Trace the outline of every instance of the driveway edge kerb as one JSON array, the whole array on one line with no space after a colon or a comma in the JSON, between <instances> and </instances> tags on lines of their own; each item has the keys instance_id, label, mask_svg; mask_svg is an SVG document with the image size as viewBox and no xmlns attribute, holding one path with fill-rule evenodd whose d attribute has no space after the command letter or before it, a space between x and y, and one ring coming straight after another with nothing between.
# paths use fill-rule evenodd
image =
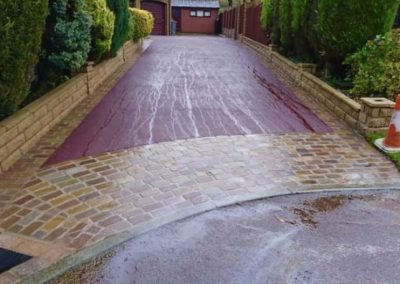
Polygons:
<instances>
[{"instance_id":1,"label":"driveway edge kerb","mask_svg":"<svg viewBox=\"0 0 400 284\"><path fill-rule=\"evenodd\" d=\"M241 196L232 196L231 198L215 202L208 202L200 205L195 208L191 208L185 209L177 213L149 221L136 226L131 230L120 233L107 238L89 247L70 255L37 273L21 280L17 283L45 283L61 275L71 269L83 264L117 246L123 244L131 239L167 224L178 221L214 210L243 203L283 196L300 195L319 193L330 193L369 192L388 190L400 190L400 185L376 187L352 187L342 188L320 189L310 189L292 190L282 189L282 193L254 193Z\"/></svg>"}]
</instances>

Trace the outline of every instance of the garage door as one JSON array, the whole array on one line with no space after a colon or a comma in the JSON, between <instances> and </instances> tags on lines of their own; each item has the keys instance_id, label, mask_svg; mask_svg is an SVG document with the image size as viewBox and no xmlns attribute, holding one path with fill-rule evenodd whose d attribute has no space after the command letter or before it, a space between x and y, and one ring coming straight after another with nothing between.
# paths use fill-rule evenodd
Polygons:
<instances>
[{"instance_id":1,"label":"garage door","mask_svg":"<svg viewBox=\"0 0 400 284\"><path fill-rule=\"evenodd\" d=\"M141 9L143 9L149 11L153 14L155 20L154 23L154 27L152 33L154 35L164 35L166 34L165 29L165 24L166 26L165 19L165 4L158 2L148 1L144 1L146 2L141 2Z\"/></svg>"}]
</instances>

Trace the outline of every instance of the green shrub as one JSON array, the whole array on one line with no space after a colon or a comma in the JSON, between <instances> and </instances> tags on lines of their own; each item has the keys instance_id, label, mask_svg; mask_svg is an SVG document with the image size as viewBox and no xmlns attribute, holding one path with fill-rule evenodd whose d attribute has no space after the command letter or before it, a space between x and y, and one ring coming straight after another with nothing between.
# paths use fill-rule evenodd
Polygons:
<instances>
[{"instance_id":1,"label":"green shrub","mask_svg":"<svg viewBox=\"0 0 400 284\"><path fill-rule=\"evenodd\" d=\"M354 75L354 87L351 93L364 96L383 96L388 98L394 100L396 95L400 93L400 32L391 32L383 36L379 36L374 40L370 41L358 52L347 59L346 63L351 64Z\"/></svg>"},{"instance_id":2,"label":"green shrub","mask_svg":"<svg viewBox=\"0 0 400 284\"><path fill-rule=\"evenodd\" d=\"M43 60L41 63L52 69L57 74L69 76L71 72L80 68L86 61L90 48L90 36L91 18L82 8L83 0L51 0L51 13L47 20L43 43Z\"/></svg>"},{"instance_id":3,"label":"green shrub","mask_svg":"<svg viewBox=\"0 0 400 284\"><path fill-rule=\"evenodd\" d=\"M281 45L286 49L284 50L289 51L293 49L293 41L292 20L292 6L291 1L293 0L280 0L279 3L279 19L280 39Z\"/></svg>"},{"instance_id":4,"label":"green shrub","mask_svg":"<svg viewBox=\"0 0 400 284\"><path fill-rule=\"evenodd\" d=\"M365 45L368 40L375 38L375 35L384 34L392 28L400 2L400 0L319 0L318 5L318 16L315 27L315 31L317 34L318 43L320 46L320 51L326 53L327 62L331 65L332 71L335 72L337 68L348 55L354 53Z\"/></svg>"},{"instance_id":5,"label":"green shrub","mask_svg":"<svg viewBox=\"0 0 400 284\"><path fill-rule=\"evenodd\" d=\"M145 32L145 36L147 36L151 34L153 30L154 26L154 18L152 14L153 13L151 13L147 11L146 10L147 18L147 23Z\"/></svg>"},{"instance_id":6,"label":"green shrub","mask_svg":"<svg viewBox=\"0 0 400 284\"><path fill-rule=\"evenodd\" d=\"M273 21L273 7L274 1L272 0L263 0L262 5L261 17L260 20L262 28L267 29L271 27L272 27Z\"/></svg>"},{"instance_id":7,"label":"green shrub","mask_svg":"<svg viewBox=\"0 0 400 284\"><path fill-rule=\"evenodd\" d=\"M114 12L115 16L114 32L113 35L111 49L111 54L116 55L118 51L126 41L130 39L131 32L130 30L131 26L130 21L130 14L128 9L129 7L129 0L107 0L108 7Z\"/></svg>"},{"instance_id":8,"label":"green shrub","mask_svg":"<svg viewBox=\"0 0 400 284\"><path fill-rule=\"evenodd\" d=\"M53 3L51 17L54 17L55 25L53 29L51 29L47 35L49 40L45 48L47 59L56 70L64 74L69 75L71 71L74 71L80 68L86 62L90 48L91 36L90 38L91 18L83 9L84 0L55 0Z\"/></svg>"},{"instance_id":9,"label":"green shrub","mask_svg":"<svg viewBox=\"0 0 400 284\"><path fill-rule=\"evenodd\" d=\"M110 51L114 29L115 15L107 6L106 0L86 0L84 7L84 10L90 15L92 19L91 34L91 49L89 57L92 60L97 61Z\"/></svg>"},{"instance_id":10,"label":"green shrub","mask_svg":"<svg viewBox=\"0 0 400 284\"><path fill-rule=\"evenodd\" d=\"M48 4L47 0L26 0L22 1L8 0L2 0L0 3L0 120L16 111L27 95L34 74L33 70L37 62L41 44L41 40L45 25L45 21L48 11Z\"/></svg>"},{"instance_id":11,"label":"green shrub","mask_svg":"<svg viewBox=\"0 0 400 284\"><path fill-rule=\"evenodd\" d=\"M42 55L37 70L37 79L28 98L24 103L28 103L70 78L72 73L82 67L88 57L91 39L90 34L91 22L91 18L83 9L83 0L51 0L49 4L51 9L50 14L46 21L46 30L43 36L42 51Z\"/></svg>"},{"instance_id":12,"label":"green shrub","mask_svg":"<svg viewBox=\"0 0 400 284\"><path fill-rule=\"evenodd\" d=\"M154 19L152 14L151 13L147 11L134 8L130 8L129 10L131 14L131 38L135 41L136 41L142 38L146 37L151 34L153 27L154 23Z\"/></svg>"}]
</instances>

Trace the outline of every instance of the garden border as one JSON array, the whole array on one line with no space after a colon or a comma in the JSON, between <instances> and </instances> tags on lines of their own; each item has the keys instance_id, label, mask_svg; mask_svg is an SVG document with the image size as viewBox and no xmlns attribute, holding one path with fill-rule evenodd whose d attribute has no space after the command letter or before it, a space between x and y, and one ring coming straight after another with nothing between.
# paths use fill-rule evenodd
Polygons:
<instances>
[{"instance_id":1,"label":"garden border","mask_svg":"<svg viewBox=\"0 0 400 284\"><path fill-rule=\"evenodd\" d=\"M56 124L60 121L74 108L83 100L94 93L96 89L124 63L134 57L135 53L142 47L143 42L142 40L135 43L131 41L124 44L115 57L106 60L95 66L90 62L75 76L69 80L33 102L6 119L0 122L0 174L6 171L26 153Z\"/></svg>"},{"instance_id":2,"label":"garden border","mask_svg":"<svg viewBox=\"0 0 400 284\"><path fill-rule=\"evenodd\" d=\"M353 129L357 131L365 137L372 133L382 132L386 131L390 123L395 103L385 98L362 98L360 103L353 100L313 75L315 71L315 65L302 63L298 64L294 63L277 52L277 46L273 45L267 46L242 35L239 35L239 41L254 50L265 60L274 66L281 75L288 77L299 86L308 92L317 101L324 105L338 117L343 120Z\"/></svg>"}]
</instances>

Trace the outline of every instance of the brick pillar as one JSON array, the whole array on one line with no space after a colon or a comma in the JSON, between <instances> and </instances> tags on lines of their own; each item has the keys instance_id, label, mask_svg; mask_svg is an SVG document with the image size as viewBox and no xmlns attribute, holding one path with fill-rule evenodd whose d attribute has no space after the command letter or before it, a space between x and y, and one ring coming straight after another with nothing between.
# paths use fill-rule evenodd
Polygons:
<instances>
[{"instance_id":1,"label":"brick pillar","mask_svg":"<svg viewBox=\"0 0 400 284\"><path fill-rule=\"evenodd\" d=\"M308 72L314 75L316 74L316 66L317 68L316 64L308 63L300 63L298 64L297 64L300 70L303 71Z\"/></svg>"},{"instance_id":2,"label":"brick pillar","mask_svg":"<svg viewBox=\"0 0 400 284\"><path fill-rule=\"evenodd\" d=\"M81 73L86 74L87 90L87 94L89 95L93 93L92 80L92 74L91 74L93 70L94 62L90 61L87 61L80 69L73 74L73 76L76 74Z\"/></svg>"},{"instance_id":3,"label":"brick pillar","mask_svg":"<svg viewBox=\"0 0 400 284\"><path fill-rule=\"evenodd\" d=\"M359 123L358 128L361 134L366 135L373 133L381 132L385 132L390 123L395 103L385 98L361 98L361 110L359 118Z\"/></svg>"}]
</instances>

